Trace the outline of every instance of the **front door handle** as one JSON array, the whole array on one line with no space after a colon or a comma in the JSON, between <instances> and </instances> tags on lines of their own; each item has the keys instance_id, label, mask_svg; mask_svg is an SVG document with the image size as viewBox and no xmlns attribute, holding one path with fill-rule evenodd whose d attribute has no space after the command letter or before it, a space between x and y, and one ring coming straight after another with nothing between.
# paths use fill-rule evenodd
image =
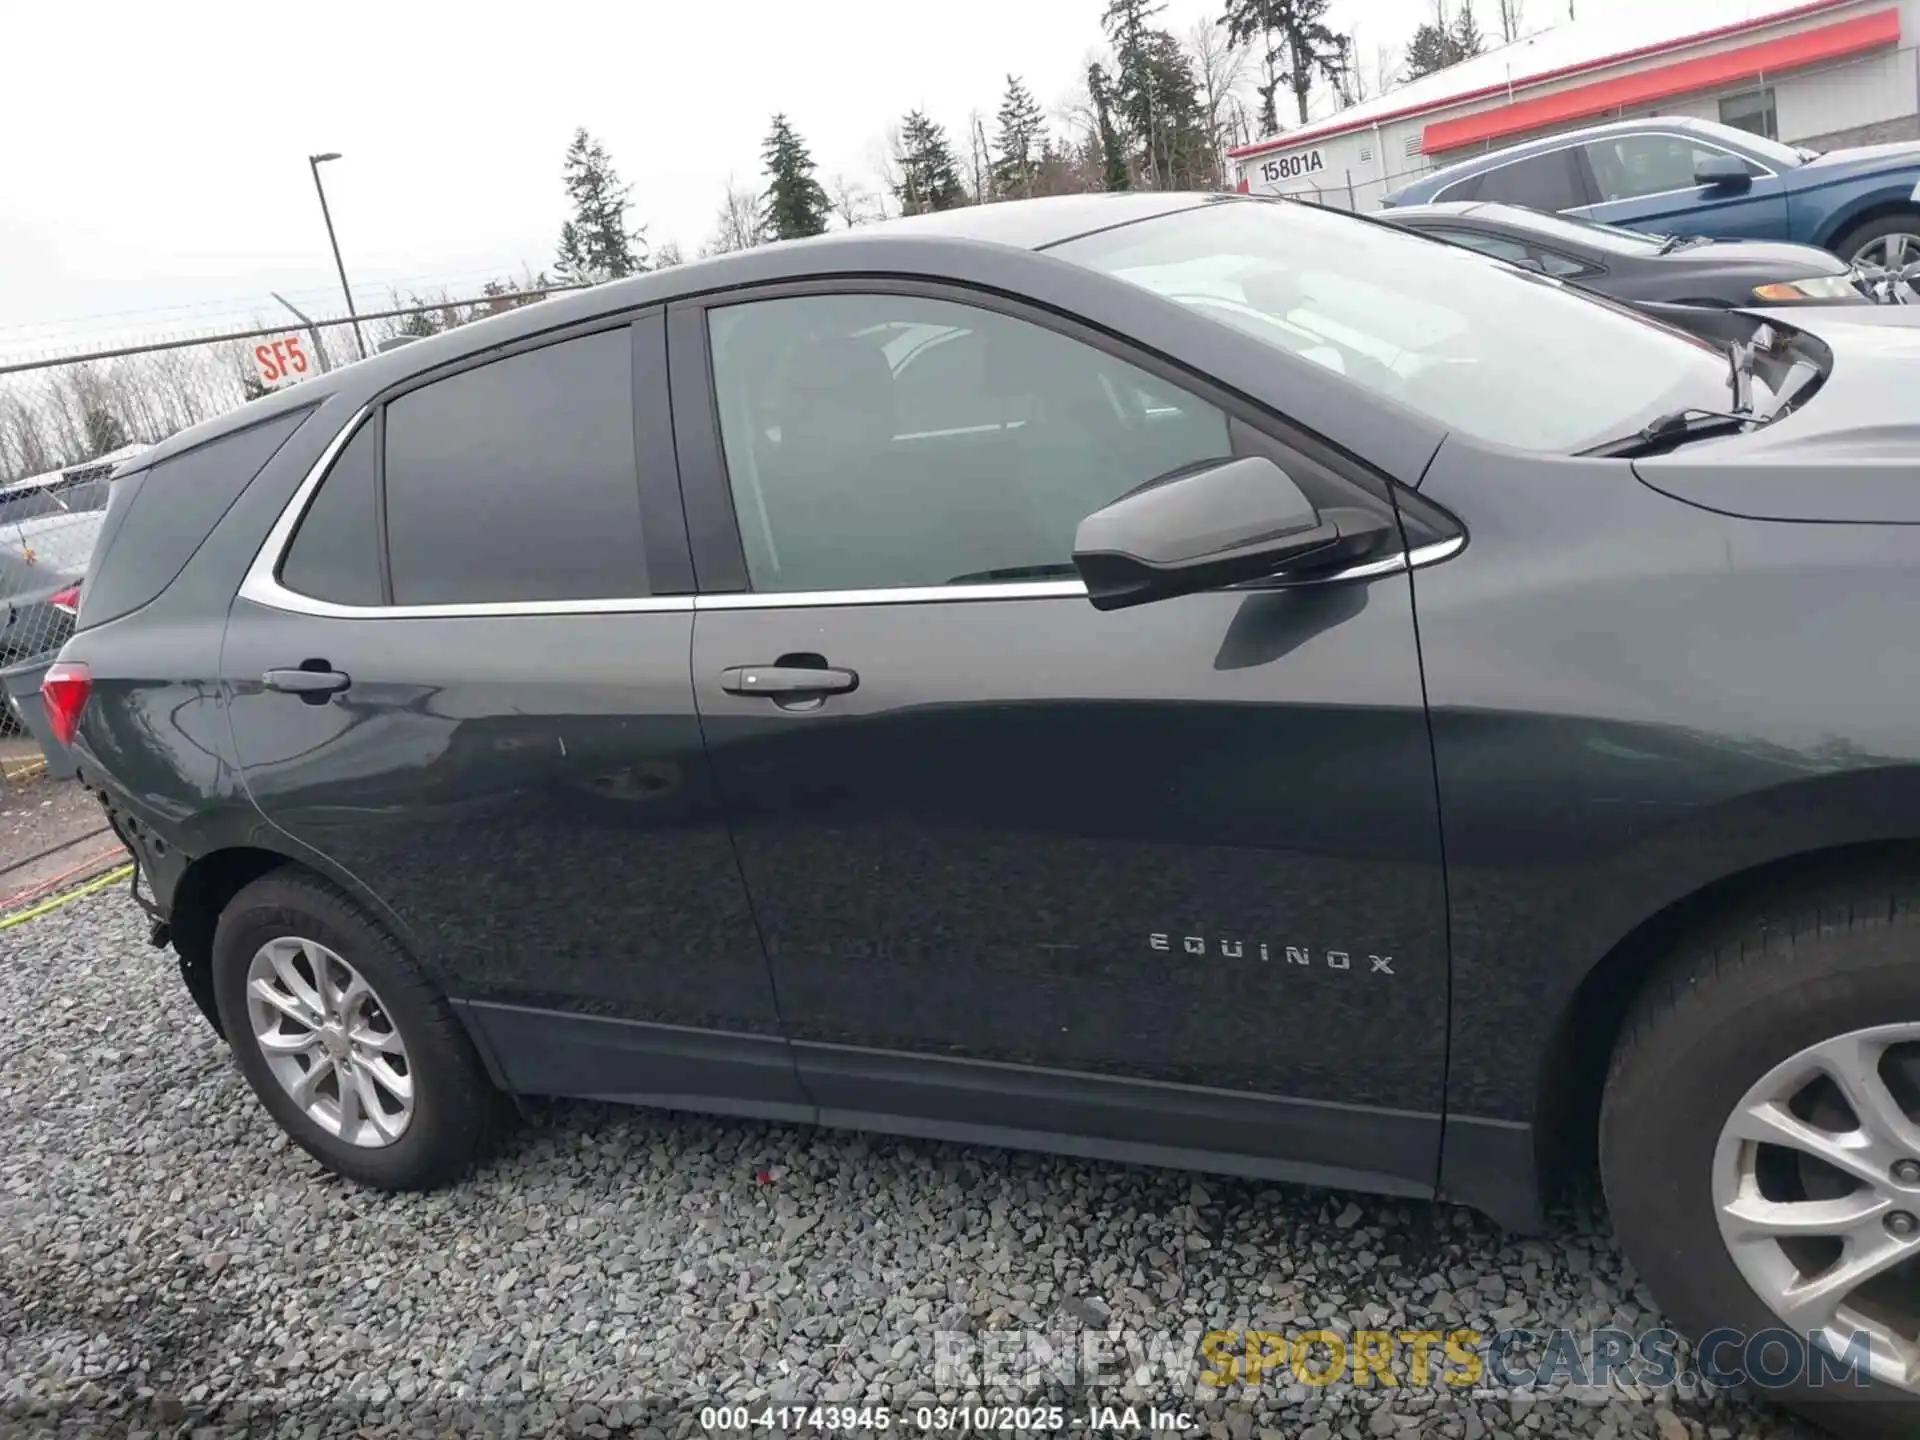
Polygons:
<instances>
[{"instance_id":1,"label":"front door handle","mask_svg":"<svg viewBox=\"0 0 1920 1440\"><path fill-rule=\"evenodd\" d=\"M324 704L333 695L348 689L351 683L348 674L324 668L267 669L262 676L262 686L268 690L297 695L307 704Z\"/></svg>"},{"instance_id":2,"label":"front door handle","mask_svg":"<svg viewBox=\"0 0 1920 1440\"><path fill-rule=\"evenodd\" d=\"M722 674L722 688L729 694L786 697L848 692L858 687L858 675L850 670L827 667L806 667L775 664L764 666L736 666L725 669Z\"/></svg>"}]
</instances>

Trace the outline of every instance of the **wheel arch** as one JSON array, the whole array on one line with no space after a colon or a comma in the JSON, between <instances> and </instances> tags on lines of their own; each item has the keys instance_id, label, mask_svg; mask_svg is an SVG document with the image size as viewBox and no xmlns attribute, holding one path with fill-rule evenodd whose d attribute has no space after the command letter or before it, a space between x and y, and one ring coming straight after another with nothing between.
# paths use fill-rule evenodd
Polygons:
<instances>
[{"instance_id":1,"label":"wheel arch","mask_svg":"<svg viewBox=\"0 0 1920 1440\"><path fill-rule=\"evenodd\" d=\"M1594 1160L1600 1100L1612 1054L1631 1007L1658 967L1694 934L1765 906L1791 904L1792 898L1835 879L1877 870L1920 875L1920 837L1842 844L1800 852L1739 870L1705 883L1642 919L1587 970L1558 1015L1544 1054L1538 1092L1539 1177L1543 1196L1590 1172Z\"/></svg>"},{"instance_id":2,"label":"wheel arch","mask_svg":"<svg viewBox=\"0 0 1920 1440\"><path fill-rule=\"evenodd\" d=\"M197 1006L217 1032L225 1036L213 995L211 968L213 938L220 914L244 886L277 869L298 864L288 856L263 848L242 845L216 850L189 863L175 886L167 925L183 980Z\"/></svg>"},{"instance_id":3,"label":"wheel arch","mask_svg":"<svg viewBox=\"0 0 1920 1440\"><path fill-rule=\"evenodd\" d=\"M213 939L220 915L239 892L254 881L277 870L305 873L340 888L416 958L420 949L394 915L351 877L292 853L252 843L258 832L247 839L212 849L189 862L172 889L167 916L168 928L183 980L197 1005L216 1030L224 1035L214 1002L211 977ZM422 958L434 980L446 991L446 977Z\"/></svg>"},{"instance_id":4,"label":"wheel arch","mask_svg":"<svg viewBox=\"0 0 1920 1440\"><path fill-rule=\"evenodd\" d=\"M1824 221L1813 239L1814 244L1843 259L1836 247L1854 230L1880 219L1895 215L1908 214L1920 221L1920 208L1909 194L1865 199L1830 216Z\"/></svg>"}]
</instances>

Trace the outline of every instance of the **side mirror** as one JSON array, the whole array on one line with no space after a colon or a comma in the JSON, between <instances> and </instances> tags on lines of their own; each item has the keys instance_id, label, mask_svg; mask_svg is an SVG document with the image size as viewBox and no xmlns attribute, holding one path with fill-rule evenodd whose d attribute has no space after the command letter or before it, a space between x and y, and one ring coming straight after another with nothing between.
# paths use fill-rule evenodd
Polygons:
<instances>
[{"instance_id":1,"label":"side mirror","mask_svg":"<svg viewBox=\"0 0 1920 1440\"><path fill-rule=\"evenodd\" d=\"M1694 177L1697 184L1711 188L1741 190L1750 188L1752 178L1745 163L1736 156L1720 154L1704 156L1696 162Z\"/></svg>"},{"instance_id":2,"label":"side mirror","mask_svg":"<svg viewBox=\"0 0 1920 1440\"><path fill-rule=\"evenodd\" d=\"M1321 513L1278 465L1263 456L1209 462L1147 483L1080 522L1072 558L1096 609L1110 610L1289 573L1307 574L1346 565L1373 552L1390 533L1390 521L1369 511L1345 508Z\"/></svg>"}]
</instances>

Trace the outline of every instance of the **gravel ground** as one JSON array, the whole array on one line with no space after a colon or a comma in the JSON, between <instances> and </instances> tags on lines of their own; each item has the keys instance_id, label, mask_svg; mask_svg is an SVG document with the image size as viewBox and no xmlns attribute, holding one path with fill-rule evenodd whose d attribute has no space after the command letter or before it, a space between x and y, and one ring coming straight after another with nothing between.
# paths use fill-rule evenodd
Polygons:
<instances>
[{"instance_id":1,"label":"gravel ground","mask_svg":"<svg viewBox=\"0 0 1920 1440\"><path fill-rule=\"evenodd\" d=\"M1561 1214L1546 1240L1508 1240L1466 1210L1005 1152L591 1106L555 1105L514 1133L501 1157L466 1186L432 1196L384 1197L334 1182L280 1138L116 888L0 934L0 1433L362 1434L697 1434L702 1403L782 1400L896 1405L894 1430L917 1433L904 1406L938 1398L934 1333L1117 1328L1166 1335L1237 1326L1278 1330L1648 1326L1656 1322L1592 1204ZM1400 1436L1570 1436L1777 1440L1812 1435L1776 1410L1726 1396L1534 1400L1448 1390L1321 1388L1268 1380L1256 1391L1196 1394L1158 1379L1100 1389L1098 1399L1187 1409L1201 1435L1322 1440ZM1028 1397L1083 1406L1085 1393L1039 1390Z\"/></svg>"}]
</instances>

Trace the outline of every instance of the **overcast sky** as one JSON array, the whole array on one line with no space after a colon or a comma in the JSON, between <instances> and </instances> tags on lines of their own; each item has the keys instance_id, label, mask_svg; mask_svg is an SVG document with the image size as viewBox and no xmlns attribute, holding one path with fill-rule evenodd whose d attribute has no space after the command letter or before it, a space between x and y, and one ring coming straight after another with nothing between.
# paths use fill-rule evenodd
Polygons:
<instances>
[{"instance_id":1,"label":"overcast sky","mask_svg":"<svg viewBox=\"0 0 1920 1440\"><path fill-rule=\"evenodd\" d=\"M446 285L465 294L489 276L548 266L565 206L559 166L573 128L584 126L607 145L653 243L675 240L690 257L709 232L729 177L760 189L759 152L771 112L784 110L811 147L823 181L842 173L869 183L885 129L910 107L922 107L961 138L971 107L991 116L1009 71L1022 75L1047 107L1064 100L1100 45L1101 0L703 0L636 0L497 7L424 0L331 0L315 5L194 0L179 6L106 0L10 6L0 115L0 356L144 332L278 319L269 289L337 315L338 295L306 155L342 151L323 171L347 266L364 309L385 302L390 289ZM1401 44L1432 0L1334 0L1335 24L1359 27L1362 62L1371 64L1378 44ZM1161 22L1180 32L1220 12L1224 0L1171 0ZM1529 0L1528 24L1546 20L1563 0ZM1482 29L1496 29L1493 0L1482 0Z\"/></svg>"}]
</instances>

